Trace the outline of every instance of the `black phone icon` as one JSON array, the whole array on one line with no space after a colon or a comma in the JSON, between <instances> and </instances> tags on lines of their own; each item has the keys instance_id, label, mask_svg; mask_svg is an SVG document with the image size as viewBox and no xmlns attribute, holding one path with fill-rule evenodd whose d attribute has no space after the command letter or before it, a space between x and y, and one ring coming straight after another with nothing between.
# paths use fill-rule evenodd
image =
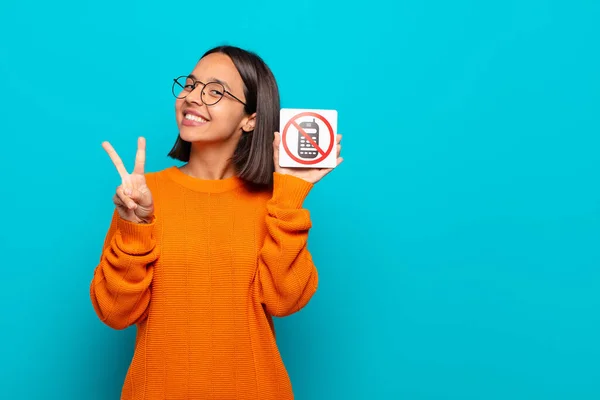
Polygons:
<instances>
[{"instance_id":1,"label":"black phone icon","mask_svg":"<svg viewBox=\"0 0 600 400\"><path fill-rule=\"evenodd\" d=\"M302 132L298 131L298 153L299 157L304 158L314 158L318 155L318 151ZM319 127L314 118L312 122L301 122L299 125L302 129L310 138L316 145L319 145Z\"/></svg>"}]
</instances>

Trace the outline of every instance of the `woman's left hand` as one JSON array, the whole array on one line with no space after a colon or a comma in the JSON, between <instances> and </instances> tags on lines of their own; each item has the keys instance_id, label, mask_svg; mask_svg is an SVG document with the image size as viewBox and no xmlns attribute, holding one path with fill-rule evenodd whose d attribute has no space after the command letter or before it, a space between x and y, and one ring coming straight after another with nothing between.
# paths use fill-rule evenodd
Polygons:
<instances>
[{"instance_id":1,"label":"woman's left hand","mask_svg":"<svg viewBox=\"0 0 600 400\"><path fill-rule=\"evenodd\" d=\"M279 166L279 148L281 137L280 132L275 132L275 137L273 143L275 172L279 173L292 175L314 184L316 183L333 170L333 168L285 168ZM340 157L341 147L341 142L342 134L337 134L337 167L341 164L344 159Z\"/></svg>"}]
</instances>

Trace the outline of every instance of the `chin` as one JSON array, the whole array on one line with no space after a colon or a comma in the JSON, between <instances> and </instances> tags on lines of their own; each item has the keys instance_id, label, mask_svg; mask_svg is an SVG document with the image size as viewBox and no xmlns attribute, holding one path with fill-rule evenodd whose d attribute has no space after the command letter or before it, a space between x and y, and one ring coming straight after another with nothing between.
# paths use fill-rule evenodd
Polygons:
<instances>
[{"instance_id":1,"label":"chin","mask_svg":"<svg viewBox=\"0 0 600 400\"><path fill-rule=\"evenodd\" d=\"M225 140L221 137L213 135L208 131L200 127L196 127L182 126L180 129L179 134L182 140L193 143L215 143L224 141Z\"/></svg>"},{"instance_id":2,"label":"chin","mask_svg":"<svg viewBox=\"0 0 600 400\"><path fill-rule=\"evenodd\" d=\"M196 141L206 137L209 133L205 126L188 126L184 124L180 124L179 129L180 135L183 140L190 141Z\"/></svg>"}]
</instances>

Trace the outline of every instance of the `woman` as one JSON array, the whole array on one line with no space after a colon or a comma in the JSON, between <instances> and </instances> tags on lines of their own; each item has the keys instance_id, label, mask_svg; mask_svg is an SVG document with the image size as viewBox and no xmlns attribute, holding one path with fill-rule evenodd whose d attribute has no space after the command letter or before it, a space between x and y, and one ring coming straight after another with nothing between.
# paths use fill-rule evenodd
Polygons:
<instances>
[{"instance_id":1,"label":"woman","mask_svg":"<svg viewBox=\"0 0 600 400\"><path fill-rule=\"evenodd\" d=\"M271 71L257 55L235 47L224 46L210 50L203 56L190 74L174 81L175 109L179 135L170 155L186 164L151 173L144 173L145 141L140 137L133 173L129 174L109 142L102 143L121 176L122 182L113 198L116 208L91 285L91 301L100 319L111 328L123 329L135 324L137 328L135 352L122 389L122 399L293 399L292 387L277 347L272 316L284 317L298 311L306 305L316 291L319 276L307 247L308 232L311 225L310 213L302 207L303 201L315 183L331 170L279 168L278 161L279 92ZM338 134L338 165L341 160Z\"/></svg>"}]
</instances>

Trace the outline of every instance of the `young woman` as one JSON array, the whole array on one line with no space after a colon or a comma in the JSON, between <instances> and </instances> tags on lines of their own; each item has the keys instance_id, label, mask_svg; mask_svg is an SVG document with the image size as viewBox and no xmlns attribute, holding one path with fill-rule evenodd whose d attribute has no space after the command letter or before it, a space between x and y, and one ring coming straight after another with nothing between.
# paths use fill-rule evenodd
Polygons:
<instances>
[{"instance_id":1,"label":"young woman","mask_svg":"<svg viewBox=\"0 0 600 400\"><path fill-rule=\"evenodd\" d=\"M174 81L175 114L179 135L170 155L186 164L151 173L145 173L145 139L139 138L134 171L129 174L110 143L102 143L123 179L113 198L116 207L91 284L91 300L98 317L115 330L137 325L135 352L122 389L122 400L191 399L237 399L276 400L294 399L291 384L277 347L272 316L283 317L298 311L307 304L317 289L318 274L306 244L312 219L302 203L313 185L332 170L328 169L285 169L278 166L279 93L276 82L270 70L256 54L234 47L225 46L213 49L204 54L191 73ZM338 164L342 161L338 134Z\"/></svg>"}]
</instances>

